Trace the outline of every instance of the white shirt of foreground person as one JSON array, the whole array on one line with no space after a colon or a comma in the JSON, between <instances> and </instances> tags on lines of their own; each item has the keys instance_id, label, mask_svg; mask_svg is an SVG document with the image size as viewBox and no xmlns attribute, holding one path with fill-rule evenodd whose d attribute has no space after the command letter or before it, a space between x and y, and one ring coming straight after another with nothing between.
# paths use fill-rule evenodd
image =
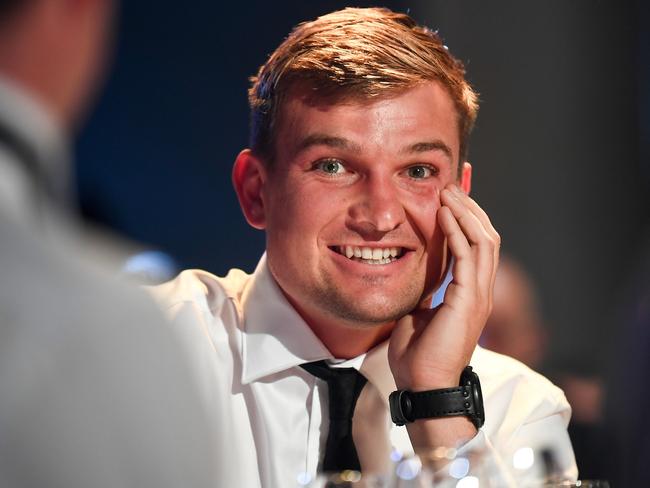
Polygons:
<instances>
[{"instance_id":1,"label":"white shirt of foreground person","mask_svg":"<svg viewBox=\"0 0 650 488\"><path fill-rule=\"evenodd\" d=\"M166 488L215 486L213 473L219 465L210 440L217 435L206 431L207 416L188 366L190 360L171 328L161 327L163 316L147 294L119 280L106 266L107 254L116 252L112 241L84 236L68 204L70 163L67 157L67 141L47 111L24 91L0 77L0 323L0 487L5 488Z\"/></svg>"},{"instance_id":2,"label":"white shirt of foreground person","mask_svg":"<svg viewBox=\"0 0 650 488\"><path fill-rule=\"evenodd\" d=\"M174 280L154 289L192 351L194 373L202 385L204 399L213 415L210 422L223 428L220 451L223 455L219 486L272 487L298 486L316 478L322 450L327 433L327 384L299 368L300 364L323 359L336 361L284 297L268 269L264 255L253 275L234 269L223 279L202 271L185 271ZM462 447L458 452L482 452L492 471L499 471L500 479L521 482L539 474L539 470L513 467L514 453L551 451L563 478L576 479L577 469L567 430L570 409L562 392L543 377L513 359L477 347L471 363L481 378L487 420L475 438ZM376 389L383 407L380 417L358 420L355 411L354 434L362 469L376 460L363 452L368 449L385 453L387 462L391 450L405 454L413 453L405 427L391 426L387 408L387 397L395 387L389 368L384 343L361 357L346 361L339 365L359 369ZM372 437L383 430L389 432L390 444L384 452ZM359 422L372 426L370 434L358 433Z\"/></svg>"}]
</instances>

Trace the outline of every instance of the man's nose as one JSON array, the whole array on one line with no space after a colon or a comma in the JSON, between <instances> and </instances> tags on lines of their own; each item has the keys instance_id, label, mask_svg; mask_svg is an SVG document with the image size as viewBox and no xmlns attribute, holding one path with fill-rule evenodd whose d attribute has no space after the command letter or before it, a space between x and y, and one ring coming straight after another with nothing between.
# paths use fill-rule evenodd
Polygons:
<instances>
[{"instance_id":1,"label":"man's nose","mask_svg":"<svg viewBox=\"0 0 650 488\"><path fill-rule=\"evenodd\" d=\"M399 196L399 189L395 187L395 183L388 177L377 176L368 178L362 182L358 188L360 193L349 210L348 226L366 238L371 239L379 239L384 234L393 230L405 221L405 211Z\"/></svg>"}]
</instances>

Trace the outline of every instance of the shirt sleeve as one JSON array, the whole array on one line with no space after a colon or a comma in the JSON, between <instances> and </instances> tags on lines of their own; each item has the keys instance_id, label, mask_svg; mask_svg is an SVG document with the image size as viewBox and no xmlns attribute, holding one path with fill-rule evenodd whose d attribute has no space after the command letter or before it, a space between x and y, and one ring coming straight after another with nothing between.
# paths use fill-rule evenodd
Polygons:
<instances>
[{"instance_id":1,"label":"shirt sleeve","mask_svg":"<svg viewBox=\"0 0 650 488\"><path fill-rule=\"evenodd\" d=\"M511 487L537 486L546 481L576 480L579 473L567 429L572 410L563 392L544 377L511 358L478 348L471 362L481 379L486 416L486 421L475 437L456 449L436 450L432 452L436 472L430 473L441 486L455 487L457 482L464 477L473 477L491 482L488 486ZM393 427L391 434L393 446L408 456L413 452L405 427Z\"/></svg>"},{"instance_id":2,"label":"shirt sleeve","mask_svg":"<svg viewBox=\"0 0 650 488\"><path fill-rule=\"evenodd\" d=\"M481 349L474 356L483 386L486 422L475 437L458 449L456 458L467 459L457 464L468 464L470 473L474 470L484 478L495 480L495 486L534 486L545 481L576 480L578 475L575 457L567 429L572 411L563 392L544 377L511 358Z\"/></svg>"},{"instance_id":3,"label":"shirt sleeve","mask_svg":"<svg viewBox=\"0 0 650 488\"><path fill-rule=\"evenodd\" d=\"M475 437L458 449L454 458L446 468L450 477L475 476L481 479L489 479L494 486L512 487L533 486L550 479L576 481L578 473L575 458L567 430L565 418L561 410L556 413L522 424L507 443L495 445L482 429Z\"/></svg>"}]
</instances>

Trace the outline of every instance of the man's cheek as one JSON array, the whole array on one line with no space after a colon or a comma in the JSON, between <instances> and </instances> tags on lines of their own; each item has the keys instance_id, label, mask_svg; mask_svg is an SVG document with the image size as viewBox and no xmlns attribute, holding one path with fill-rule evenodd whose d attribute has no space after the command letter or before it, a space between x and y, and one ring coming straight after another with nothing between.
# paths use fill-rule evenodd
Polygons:
<instances>
[{"instance_id":1,"label":"man's cheek","mask_svg":"<svg viewBox=\"0 0 650 488\"><path fill-rule=\"evenodd\" d=\"M422 236L425 240L429 240L436 233L441 232L437 228L437 213L441 205L438 194L432 194L425 197L411 200L404 203L404 208L412 223L416 228L416 232Z\"/></svg>"},{"instance_id":2,"label":"man's cheek","mask_svg":"<svg viewBox=\"0 0 650 488\"><path fill-rule=\"evenodd\" d=\"M413 199L407 204L407 208L415 215L417 215L421 226L426 227L430 227L436 223L437 212L441 206L440 195L440 189L436 186L418 196L419 197Z\"/></svg>"}]
</instances>

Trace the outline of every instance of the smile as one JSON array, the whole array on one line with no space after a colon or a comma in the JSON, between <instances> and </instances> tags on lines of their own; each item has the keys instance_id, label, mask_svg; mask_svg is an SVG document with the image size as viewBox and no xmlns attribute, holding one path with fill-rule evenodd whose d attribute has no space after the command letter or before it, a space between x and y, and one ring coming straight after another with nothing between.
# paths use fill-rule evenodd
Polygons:
<instances>
[{"instance_id":1,"label":"smile","mask_svg":"<svg viewBox=\"0 0 650 488\"><path fill-rule=\"evenodd\" d=\"M387 247L383 248L359 246L346 246L333 246L331 249L353 261L361 262L365 264L378 265L383 265L388 264L397 260L404 254L404 249L401 247Z\"/></svg>"}]
</instances>

